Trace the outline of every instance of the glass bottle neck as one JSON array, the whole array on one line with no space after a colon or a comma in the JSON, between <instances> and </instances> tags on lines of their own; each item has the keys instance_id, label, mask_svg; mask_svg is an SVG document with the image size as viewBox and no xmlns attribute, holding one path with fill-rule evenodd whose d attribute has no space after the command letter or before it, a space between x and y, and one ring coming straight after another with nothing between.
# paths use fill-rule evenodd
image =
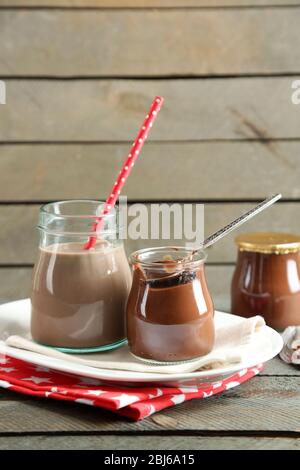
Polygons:
<instances>
[{"instance_id":1,"label":"glass bottle neck","mask_svg":"<svg viewBox=\"0 0 300 470\"><path fill-rule=\"evenodd\" d=\"M51 203L41 207L39 217L38 228L40 232L40 246L45 247L53 245L69 243L80 244L85 245L89 238L96 236L99 242L109 243L113 245L121 243L120 238L119 213L117 208L113 208L108 214L104 213L105 207L105 203L100 201L86 200L71 200Z\"/></svg>"}]
</instances>

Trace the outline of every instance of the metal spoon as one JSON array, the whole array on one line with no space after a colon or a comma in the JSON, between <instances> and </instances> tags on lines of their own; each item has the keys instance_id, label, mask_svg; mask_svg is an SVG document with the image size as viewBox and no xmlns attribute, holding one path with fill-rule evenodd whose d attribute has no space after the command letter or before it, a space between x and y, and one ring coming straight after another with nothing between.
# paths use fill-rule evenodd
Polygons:
<instances>
[{"instance_id":1,"label":"metal spoon","mask_svg":"<svg viewBox=\"0 0 300 470\"><path fill-rule=\"evenodd\" d=\"M177 261L181 264L187 261L191 261L195 253L200 249L204 249L212 245L244 223L246 222L259 213L273 204L283 196L280 193L269 197L263 201L253 208L243 214L222 228L205 239L199 248L195 249L187 256ZM173 272L175 273L168 275L167 278L178 275L178 271Z\"/></svg>"},{"instance_id":2,"label":"metal spoon","mask_svg":"<svg viewBox=\"0 0 300 470\"><path fill-rule=\"evenodd\" d=\"M240 216L239 217L205 239L200 248L204 249L210 246L234 230L241 225L246 222L259 213L279 200L282 196L280 193L269 197L260 203L256 206ZM195 254L198 250L194 250L191 254Z\"/></svg>"}]
</instances>

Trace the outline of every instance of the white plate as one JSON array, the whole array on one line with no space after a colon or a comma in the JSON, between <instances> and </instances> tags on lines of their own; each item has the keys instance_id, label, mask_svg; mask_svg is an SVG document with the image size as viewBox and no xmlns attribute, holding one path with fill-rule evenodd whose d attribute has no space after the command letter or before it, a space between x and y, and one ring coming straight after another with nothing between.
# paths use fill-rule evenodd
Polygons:
<instances>
[{"instance_id":1,"label":"white plate","mask_svg":"<svg viewBox=\"0 0 300 470\"><path fill-rule=\"evenodd\" d=\"M121 383L133 386L139 384L151 384L158 383L169 386L192 385L203 382L218 380L246 368L254 366L260 363L264 363L278 354L282 348L283 344L281 336L274 330L266 326L265 331L266 339L271 342L272 346L271 350L268 355L264 354L257 356L254 364L250 357L247 361L220 368L211 370L177 374L169 374L165 375L161 374L100 369L77 364L58 359L45 356L32 352L23 350L19 350L5 345L4 341L8 336L13 335L23 334L29 331L30 323L30 299L26 299L18 301L12 302L0 306L0 354L6 354L12 357L30 362L31 363L65 372L93 378L112 383ZM239 317L229 314L223 314L226 321L237 322Z\"/></svg>"}]
</instances>

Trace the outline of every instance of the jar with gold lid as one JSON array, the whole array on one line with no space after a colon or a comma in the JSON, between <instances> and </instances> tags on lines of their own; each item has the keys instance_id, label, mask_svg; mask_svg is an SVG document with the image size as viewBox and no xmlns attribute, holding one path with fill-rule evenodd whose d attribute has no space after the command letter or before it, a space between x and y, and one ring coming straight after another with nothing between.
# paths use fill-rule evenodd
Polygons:
<instances>
[{"instance_id":1,"label":"jar with gold lid","mask_svg":"<svg viewBox=\"0 0 300 470\"><path fill-rule=\"evenodd\" d=\"M284 233L259 232L241 234L235 240L238 247L238 254L237 261L231 284L231 309L232 313L247 317L258 314L264 317L267 324L276 329L281 330L291 325L300 325L300 236Z\"/></svg>"}]
</instances>

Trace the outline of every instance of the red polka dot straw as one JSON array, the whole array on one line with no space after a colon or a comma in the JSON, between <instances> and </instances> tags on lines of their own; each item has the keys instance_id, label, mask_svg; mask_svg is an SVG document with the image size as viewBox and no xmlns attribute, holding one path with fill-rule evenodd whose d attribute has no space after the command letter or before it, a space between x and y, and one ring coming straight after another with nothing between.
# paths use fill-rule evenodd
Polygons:
<instances>
[{"instance_id":1,"label":"red polka dot straw","mask_svg":"<svg viewBox=\"0 0 300 470\"><path fill-rule=\"evenodd\" d=\"M130 173L146 139L151 128L159 112L164 101L162 97L156 96L154 100L139 132L124 163L120 172L116 179L102 210L102 214L105 215L109 213L116 203L123 187ZM93 231L96 235L91 236L85 246L85 249L90 249L95 246L97 239L96 233L101 230L104 219L99 217L93 226Z\"/></svg>"}]
</instances>

